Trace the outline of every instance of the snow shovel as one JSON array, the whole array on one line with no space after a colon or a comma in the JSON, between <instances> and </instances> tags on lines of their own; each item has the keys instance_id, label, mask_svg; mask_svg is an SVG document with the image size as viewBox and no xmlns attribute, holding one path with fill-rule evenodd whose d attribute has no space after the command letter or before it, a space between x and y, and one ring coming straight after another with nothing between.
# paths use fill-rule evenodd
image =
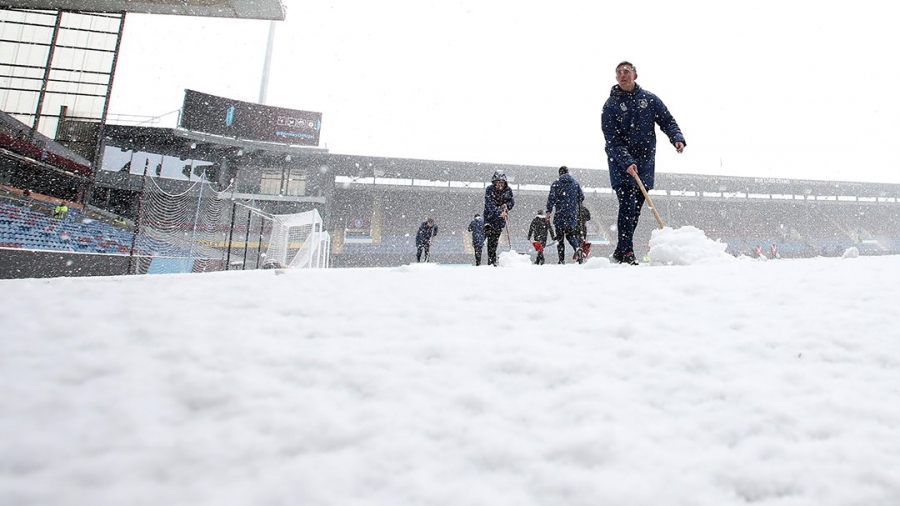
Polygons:
<instances>
[{"instance_id":1,"label":"snow shovel","mask_svg":"<svg viewBox=\"0 0 900 506\"><path fill-rule=\"evenodd\" d=\"M511 251L511 241L510 237L508 220L506 216L504 216L505 226L508 243L508 251Z\"/></svg>"},{"instance_id":2,"label":"snow shovel","mask_svg":"<svg viewBox=\"0 0 900 506\"><path fill-rule=\"evenodd\" d=\"M661 230L665 227L664 223L659 214L639 176L635 170L634 172L634 176L641 191L649 205L653 214L657 221Z\"/></svg>"},{"instance_id":3,"label":"snow shovel","mask_svg":"<svg viewBox=\"0 0 900 506\"><path fill-rule=\"evenodd\" d=\"M512 251L512 239L509 238L509 220L504 215L503 219L503 223L506 223L506 243L509 248L507 251Z\"/></svg>"},{"instance_id":4,"label":"snow shovel","mask_svg":"<svg viewBox=\"0 0 900 506\"><path fill-rule=\"evenodd\" d=\"M581 238L581 247L583 255L583 259L587 259L590 253L591 243L586 240L587 232L585 226L584 233L584 237ZM580 224L582 223L581 219L582 209L581 211L582 206L579 202L578 214L579 230L581 229ZM577 255L572 259L577 259Z\"/></svg>"},{"instance_id":5,"label":"snow shovel","mask_svg":"<svg viewBox=\"0 0 900 506\"><path fill-rule=\"evenodd\" d=\"M587 259L589 255L591 247L591 243L584 240L582 240L581 247L581 248L583 255L583 259ZM577 253L573 253L573 260L577 260Z\"/></svg>"},{"instance_id":6,"label":"snow shovel","mask_svg":"<svg viewBox=\"0 0 900 506\"><path fill-rule=\"evenodd\" d=\"M558 240L553 240L552 242L545 244L547 245L543 245L538 241L534 241L532 242L535 250L538 252L541 252L548 248L550 248L555 245L556 245L557 241Z\"/></svg>"}]
</instances>

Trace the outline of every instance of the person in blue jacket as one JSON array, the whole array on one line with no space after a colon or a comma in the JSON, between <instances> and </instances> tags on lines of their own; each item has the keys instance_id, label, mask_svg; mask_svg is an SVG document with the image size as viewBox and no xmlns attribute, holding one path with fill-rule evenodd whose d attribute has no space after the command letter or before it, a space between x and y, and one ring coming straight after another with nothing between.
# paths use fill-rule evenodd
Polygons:
<instances>
[{"instance_id":1,"label":"person in blue jacket","mask_svg":"<svg viewBox=\"0 0 900 506\"><path fill-rule=\"evenodd\" d=\"M433 237L438 234L438 227L436 226L433 218L429 218L421 224L417 232L416 239L416 244L417 248L416 257L417 263L421 261L421 258L424 252L424 261L429 262L429 252Z\"/></svg>"},{"instance_id":2,"label":"person in blue jacket","mask_svg":"<svg viewBox=\"0 0 900 506\"><path fill-rule=\"evenodd\" d=\"M497 248L502 231L506 224L508 211L512 210L514 206L514 195L507 182L507 177L502 170L496 170L492 177L490 186L486 187L484 208L485 234L487 241L488 265L497 266Z\"/></svg>"},{"instance_id":3,"label":"person in blue jacket","mask_svg":"<svg viewBox=\"0 0 900 506\"><path fill-rule=\"evenodd\" d=\"M582 263L584 259L579 223L579 209L585 195L578 182L570 175L567 167L563 166L559 168L559 178L552 183L546 204L548 216L552 216L557 239L558 263L565 263L565 242L567 239L575 252L577 262Z\"/></svg>"},{"instance_id":4,"label":"person in blue jacket","mask_svg":"<svg viewBox=\"0 0 900 506\"><path fill-rule=\"evenodd\" d=\"M482 253L485 240L484 220L480 215L476 213L473 219L468 226L467 229L472 235L472 241L475 257L475 266L479 266L481 263Z\"/></svg>"},{"instance_id":5,"label":"person in blue jacket","mask_svg":"<svg viewBox=\"0 0 900 506\"><path fill-rule=\"evenodd\" d=\"M636 265L633 243L633 237L645 199L638 186L635 177L636 173L648 191L654 187L656 143L655 125L658 124L678 153L682 152L686 143L678 124L659 97L641 87L635 82L638 76L635 66L624 60L616 66L616 79L618 84L614 86L603 108L601 122L605 141L611 185L616 194L619 206L617 222L618 232L618 242L612 258L618 262Z\"/></svg>"}]
</instances>

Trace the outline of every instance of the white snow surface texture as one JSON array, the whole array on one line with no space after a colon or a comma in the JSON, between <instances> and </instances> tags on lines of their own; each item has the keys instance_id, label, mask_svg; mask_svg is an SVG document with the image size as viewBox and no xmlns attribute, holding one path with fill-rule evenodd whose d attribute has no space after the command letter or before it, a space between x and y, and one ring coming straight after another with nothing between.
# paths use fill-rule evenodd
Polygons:
<instances>
[{"instance_id":1,"label":"white snow surface texture","mask_svg":"<svg viewBox=\"0 0 900 506\"><path fill-rule=\"evenodd\" d=\"M669 265L621 266L596 257L583 264L531 266L516 252L504 252L500 268L413 264L399 268L227 272L211 274L0 281L0 505L149 506L301 505L306 506L577 506L624 505L897 506L900 502L900 257L860 257L765 261L728 258L698 230L655 233L650 257Z\"/></svg>"}]
</instances>

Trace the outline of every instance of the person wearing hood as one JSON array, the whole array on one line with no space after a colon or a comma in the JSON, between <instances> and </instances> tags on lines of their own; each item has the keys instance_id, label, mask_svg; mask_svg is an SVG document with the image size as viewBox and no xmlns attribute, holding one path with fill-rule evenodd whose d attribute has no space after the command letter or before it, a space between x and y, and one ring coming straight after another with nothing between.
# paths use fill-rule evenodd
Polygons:
<instances>
[{"instance_id":1,"label":"person wearing hood","mask_svg":"<svg viewBox=\"0 0 900 506\"><path fill-rule=\"evenodd\" d=\"M635 82L638 76L635 66L626 60L616 65L616 83L602 110L601 123L605 141L611 185L616 194L619 206L617 222L618 242L612 258L617 262L636 265L633 243L633 237L645 198L639 188L635 176L639 176L647 191L654 187L656 142L655 126L659 125L677 152L681 154L687 143L675 119L661 100L654 94L644 89Z\"/></svg>"},{"instance_id":2,"label":"person wearing hood","mask_svg":"<svg viewBox=\"0 0 900 506\"><path fill-rule=\"evenodd\" d=\"M478 214L476 213L473 219L468 226L467 229L472 235L472 241L475 257L475 266L479 266L481 263L482 253L485 240L485 226L483 218Z\"/></svg>"},{"instance_id":3,"label":"person wearing hood","mask_svg":"<svg viewBox=\"0 0 900 506\"><path fill-rule=\"evenodd\" d=\"M556 239L553 229L548 218L543 209L537 211L537 215L531 222L527 238L529 240L534 239L534 244L537 254L535 264L542 265L545 263L544 250L547 242L548 232L552 240Z\"/></svg>"},{"instance_id":4,"label":"person wearing hood","mask_svg":"<svg viewBox=\"0 0 900 506\"><path fill-rule=\"evenodd\" d=\"M546 204L548 216L553 216L553 225L556 231L557 247L560 265L565 263L565 240L569 242L575 252L577 263L583 263L584 258L579 230L579 208L585 196L578 182L570 175L567 167L563 166L558 170L559 178L552 183Z\"/></svg>"},{"instance_id":5,"label":"person wearing hood","mask_svg":"<svg viewBox=\"0 0 900 506\"><path fill-rule=\"evenodd\" d=\"M485 222L485 234L487 241L488 261L489 265L497 266L497 248L500 236L507 220L507 214L514 206L514 195L507 183L507 178L503 170L496 170L492 176L491 183L485 190L484 218Z\"/></svg>"}]
</instances>

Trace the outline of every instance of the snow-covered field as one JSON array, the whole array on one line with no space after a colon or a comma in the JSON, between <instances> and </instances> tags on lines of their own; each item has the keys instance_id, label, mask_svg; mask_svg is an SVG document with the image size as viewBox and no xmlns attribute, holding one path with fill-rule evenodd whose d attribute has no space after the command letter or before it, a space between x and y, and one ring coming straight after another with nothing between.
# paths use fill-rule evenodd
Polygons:
<instances>
[{"instance_id":1,"label":"snow-covered field","mask_svg":"<svg viewBox=\"0 0 900 506\"><path fill-rule=\"evenodd\" d=\"M532 266L520 254L505 252L497 269L419 264L390 269L228 272L214 274L0 281L0 505L183 506L263 505L308 506L531 506L664 505L897 506L900 498L900 257L857 257L762 261L730 258L702 235L687 229L655 234L651 257L681 266L619 266L597 257L584 264Z\"/></svg>"}]
</instances>

